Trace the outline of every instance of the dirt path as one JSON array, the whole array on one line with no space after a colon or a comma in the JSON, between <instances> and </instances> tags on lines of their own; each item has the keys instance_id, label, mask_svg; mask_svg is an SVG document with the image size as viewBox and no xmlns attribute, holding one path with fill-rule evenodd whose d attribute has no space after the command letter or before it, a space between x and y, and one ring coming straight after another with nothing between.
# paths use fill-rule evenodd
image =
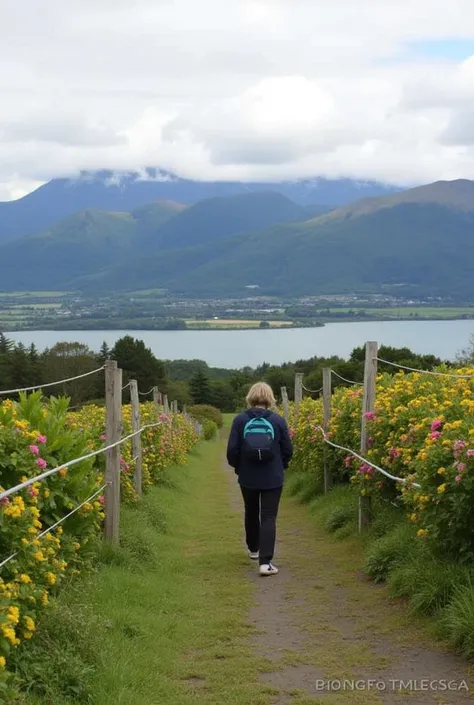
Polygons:
<instances>
[{"instance_id":1,"label":"dirt path","mask_svg":"<svg viewBox=\"0 0 474 705\"><path fill-rule=\"evenodd\" d=\"M376 586L364 578L362 571L362 552L359 543L350 541L338 542L316 525L308 509L285 497L280 511L275 562L281 570L277 577L259 578L255 565L249 562L248 577L255 587L255 605L248 618L258 631L254 646L256 655L266 657L269 671L261 674L262 682L274 688L274 705L359 704L363 705L412 703L416 705L456 705L473 701L465 686L472 690L474 683L467 664L430 638L428 625L410 619L403 604L391 601L384 588ZM240 496L233 471L223 462L229 477L231 511L242 513ZM444 681L451 685L444 691ZM332 689L325 684L332 680Z\"/></svg>"}]
</instances>

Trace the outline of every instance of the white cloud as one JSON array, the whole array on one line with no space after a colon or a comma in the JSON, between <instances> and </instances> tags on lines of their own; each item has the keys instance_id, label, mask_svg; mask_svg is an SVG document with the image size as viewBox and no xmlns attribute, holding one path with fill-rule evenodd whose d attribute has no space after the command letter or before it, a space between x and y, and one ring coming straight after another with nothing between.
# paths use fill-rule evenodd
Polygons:
<instances>
[{"instance_id":1,"label":"white cloud","mask_svg":"<svg viewBox=\"0 0 474 705\"><path fill-rule=\"evenodd\" d=\"M406 43L474 38L474 7L471 0L413 0L404 3L391 0L225 0L67 0L45 0L40 4L18 0L0 6L0 198L15 197L47 178L70 175L82 169L141 169L150 163L192 178L278 179L318 175L372 178L407 183L474 175L474 55L458 64L441 55L413 58Z\"/></svg>"}]
</instances>

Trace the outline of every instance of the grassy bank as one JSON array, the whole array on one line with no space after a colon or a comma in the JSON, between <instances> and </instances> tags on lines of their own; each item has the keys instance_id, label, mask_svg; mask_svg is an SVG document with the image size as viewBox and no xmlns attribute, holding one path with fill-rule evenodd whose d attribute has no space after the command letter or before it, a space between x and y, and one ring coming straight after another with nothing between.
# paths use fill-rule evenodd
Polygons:
<instances>
[{"instance_id":1,"label":"grassy bank","mask_svg":"<svg viewBox=\"0 0 474 705\"><path fill-rule=\"evenodd\" d=\"M40 625L37 637L19 656L22 677L32 689L21 702L25 705L65 705L69 703L92 703L98 705L140 705L147 704L186 705L197 701L217 705L225 692L225 702L238 705L250 702L264 705L267 701L264 686L257 684L259 662L249 651L248 607L251 601L251 587L242 577L248 559L239 544L240 524L228 507L228 483L222 469L223 442L213 441L199 446L193 453L187 466L170 471L173 483L153 489L137 508L123 510L122 548L103 552L96 573L87 580L64 592L57 603Z\"/></svg>"}]
</instances>

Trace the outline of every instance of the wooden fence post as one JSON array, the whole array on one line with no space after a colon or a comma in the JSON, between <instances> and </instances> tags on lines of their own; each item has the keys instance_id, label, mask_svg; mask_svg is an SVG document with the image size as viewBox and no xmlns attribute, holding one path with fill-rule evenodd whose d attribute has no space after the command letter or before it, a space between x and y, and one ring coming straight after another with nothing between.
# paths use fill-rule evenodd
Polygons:
<instances>
[{"instance_id":1,"label":"wooden fence post","mask_svg":"<svg viewBox=\"0 0 474 705\"><path fill-rule=\"evenodd\" d=\"M164 413L167 414L171 413L170 412L170 409L167 395L164 395L163 398Z\"/></svg>"},{"instance_id":2,"label":"wooden fence post","mask_svg":"<svg viewBox=\"0 0 474 705\"><path fill-rule=\"evenodd\" d=\"M179 412L178 404L177 400L176 400L172 402L172 409L173 413L178 414Z\"/></svg>"},{"instance_id":3,"label":"wooden fence post","mask_svg":"<svg viewBox=\"0 0 474 705\"><path fill-rule=\"evenodd\" d=\"M323 427L325 432L328 432L331 414L331 403L332 385L331 368L323 368ZM333 480L329 467L328 456L328 447L326 443L324 443L323 455L324 461L324 490L326 494L332 486Z\"/></svg>"},{"instance_id":4,"label":"wooden fence post","mask_svg":"<svg viewBox=\"0 0 474 705\"><path fill-rule=\"evenodd\" d=\"M105 539L115 544L119 542L120 508L120 460L121 454L120 445L106 451L106 466L105 479L107 484L105 491ZM107 360L105 364L106 420L106 444L110 445L120 440L121 434L122 388L122 370L117 367L117 362L113 360Z\"/></svg>"},{"instance_id":5,"label":"wooden fence post","mask_svg":"<svg viewBox=\"0 0 474 705\"><path fill-rule=\"evenodd\" d=\"M157 386L153 386L153 401L155 405L157 413L158 415L160 412L160 406L159 391Z\"/></svg>"},{"instance_id":6,"label":"wooden fence post","mask_svg":"<svg viewBox=\"0 0 474 705\"><path fill-rule=\"evenodd\" d=\"M303 373L295 373L295 389L294 394L295 410L298 414L299 406L303 397Z\"/></svg>"},{"instance_id":7,"label":"wooden fence post","mask_svg":"<svg viewBox=\"0 0 474 705\"><path fill-rule=\"evenodd\" d=\"M135 466L134 481L136 490L138 495L142 497L142 451L141 434L132 437L132 456L134 460ZM132 431L134 432L139 431L141 422L140 417L140 406L138 390L138 384L136 380L130 380L130 391L132 410Z\"/></svg>"},{"instance_id":8,"label":"wooden fence post","mask_svg":"<svg viewBox=\"0 0 474 705\"><path fill-rule=\"evenodd\" d=\"M361 455L365 457L368 449L367 413L375 411L378 345L376 342L367 342L366 349L364 375L364 388L363 403L361 425L361 446L360 444ZM370 523L372 510L371 501L371 497L359 495L359 531L362 531Z\"/></svg>"},{"instance_id":9,"label":"wooden fence post","mask_svg":"<svg viewBox=\"0 0 474 705\"><path fill-rule=\"evenodd\" d=\"M288 425L289 421L289 403L287 389L286 387L281 387L282 404L283 404L284 417Z\"/></svg>"}]
</instances>

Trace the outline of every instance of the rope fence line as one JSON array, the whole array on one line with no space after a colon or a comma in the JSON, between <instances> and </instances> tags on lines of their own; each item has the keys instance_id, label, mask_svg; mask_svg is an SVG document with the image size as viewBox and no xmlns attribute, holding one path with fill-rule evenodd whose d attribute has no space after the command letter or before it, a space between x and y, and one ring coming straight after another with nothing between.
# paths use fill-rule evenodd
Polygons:
<instances>
[{"instance_id":1,"label":"rope fence line","mask_svg":"<svg viewBox=\"0 0 474 705\"><path fill-rule=\"evenodd\" d=\"M145 430L162 425L161 421L155 423L146 425L134 432L114 443L80 457L67 462L49 470L26 481L4 491L0 492L0 501L28 487L37 482L41 482L45 479L80 462L82 462L114 448L144 432Z\"/></svg>"},{"instance_id":2,"label":"rope fence line","mask_svg":"<svg viewBox=\"0 0 474 705\"><path fill-rule=\"evenodd\" d=\"M334 375L340 379L345 382L353 385L364 386L363 383L351 380L348 379L344 377L331 368L331 374Z\"/></svg>"},{"instance_id":3,"label":"rope fence line","mask_svg":"<svg viewBox=\"0 0 474 705\"><path fill-rule=\"evenodd\" d=\"M385 470L351 449L334 443L329 440L325 431L321 426L317 426L316 429L322 433L324 441L329 445L335 448L346 452L378 471L391 480L405 484L409 484L417 488L422 488L418 483L411 482L403 478L392 475Z\"/></svg>"},{"instance_id":4,"label":"rope fence line","mask_svg":"<svg viewBox=\"0 0 474 705\"><path fill-rule=\"evenodd\" d=\"M123 391L130 387L130 382L127 383L127 384L122 387L122 391Z\"/></svg>"},{"instance_id":5,"label":"rope fence line","mask_svg":"<svg viewBox=\"0 0 474 705\"><path fill-rule=\"evenodd\" d=\"M60 525L83 507L89 502L102 493L107 486L107 484L105 484L74 509L50 527L36 536L35 540L42 538ZM3 560L0 564L0 569L6 565L9 562L19 555L19 550Z\"/></svg>"},{"instance_id":6,"label":"rope fence line","mask_svg":"<svg viewBox=\"0 0 474 705\"><path fill-rule=\"evenodd\" d=\"M138 394L141 396L147 396L151 394L154 390L153 386L148 392L140 392L139 390Z\"/></svg>"},{"instance_id":7,"label":"rope fence line","mask_svg":"<svg viewBox=\"0 0 474 705\"><path fill-rule=\"evenodd\" d=\"M303 390L307 392L307 393L316 394L320 393L323 391L323 387L317 390L311 390L305 387L303 383L302 386Z\"/></svg>"},{"instance_id":8,"label":"rope fence line","mask_svg":"<svg viewBox=\"0 0 474 705\"><path fill-rule=\"evenodd\" d=\"M435 376L439 376L451 378L466 379L470 379L474 378L474 374L463 374L445 373L441 372L418 369L402 365L392 362L386 360L375 356L374 360L381 363L389 365L395 367L399 369L405 370L416 373L430 375Z\"/></svg>"},{"instance_id":9,"label":"rope fence line","mask_svg":"<svg viewBox=\"0 0 474 705\"><path fill-rule=\"evenodd\" d=\"M105 369L105 365L101 367L86 373L69 378L53 382L32 386L23 388L8 390L1 390L0 395L5 395L23 392L33 391L49 387L58 385L77 380L96 374L100 372Z\"/></svg>"}]
</instances>

